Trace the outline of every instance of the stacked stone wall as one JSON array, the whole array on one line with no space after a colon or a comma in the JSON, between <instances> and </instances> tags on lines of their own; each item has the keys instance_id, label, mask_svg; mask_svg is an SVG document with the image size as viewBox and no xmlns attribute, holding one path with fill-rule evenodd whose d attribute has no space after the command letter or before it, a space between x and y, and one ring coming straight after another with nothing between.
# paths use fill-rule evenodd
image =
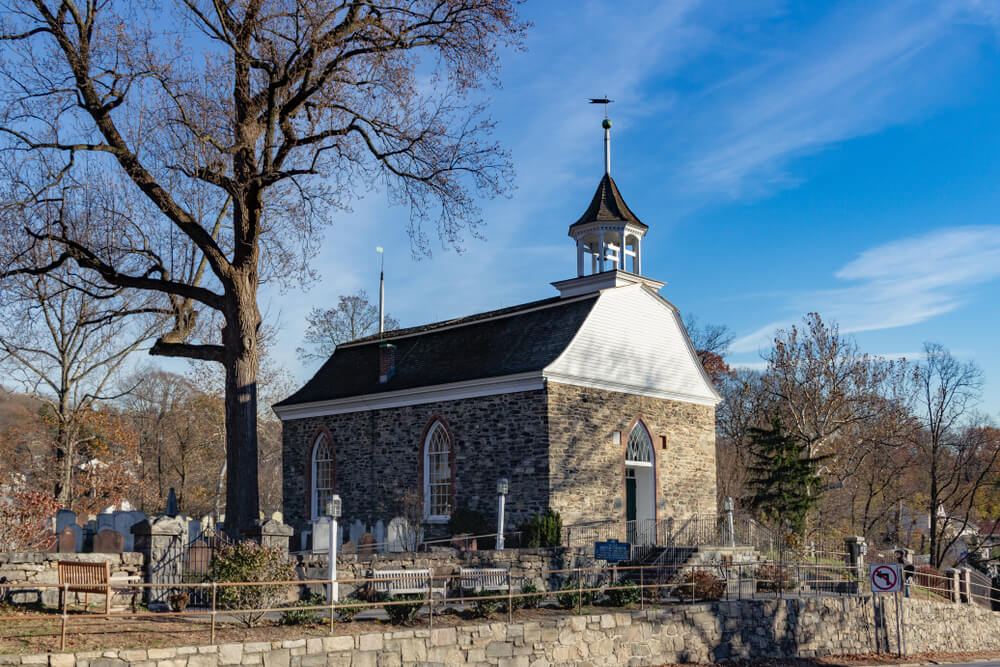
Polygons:
<instances>
[{"instance_id":1,"label":"stacked stone wall","mask_svg":"<svg viewBox=\"0 0 1000 667\"><path fill-rule=\"evenodd\" d=\"M6 577L8 584L58 585L58 561L90 563L110 563L111 578L137 577L143 574L144 559L142 554L130 552L118 554L102 554L22 552L0 552L0 578ZM10 595L13 602L26 604L37 603L56 605L58 601L58 588L10 588ZM119 592L115 597L131 596L123 592Z\"/></svg>"},{"instance_id":2,"label":"stacked stone wall","mask_svg":"<svg viewBox=\"0 0 1000 667\"><path fill-rule=\"evenodd\" d=\"M650 610L561 617L508 624L499 622L430 629L400 629L382 632L315 638L200 646L81 652L76 654L0 655L0 665L28 665L54 667L220 667L261 664L265 667L314 667L322 665L350 665L354 667L391 667L422 664L459 665L483 664L509 666L593 664L598 665L657 665L667 663L708 662L744 658L784 658L865 653L875 649L870 598L739 601L662 608ZM1000 650L1000 614L972 607L908 599L906 622L910 641L909 652Z\"/></svg>"},{"instance_id":3,"label":"stacked stone wall","mask_svg":"<svg viewBox=\"0 0 1000 667\"><path fill-rule=\"evenodd\" d=\"M637 419L641 419L650 432L654 448L657 517L682 519L695 514L716 513L715 407L549 382L547 386L550 433L549 470L552 506L560 511L564 524L600 520L625 520L624 454L629 432ZM613 444L613 431L621 431L621 445ZM666 450L661 447L661 436L666 436Z\"/></svg>"},{"instance_id":4,"label":"stacked stone wall","mask_svg":"<svg viewBox=\"0 0 1000 667\"><path fill-rule=\"evenodd\" d=\"M409 491L422 498L422 440L433 419L441 418L449 430L454 450L455 508L475 510L495 521L497 479L506 476L510 481L510 501L506 509L509 526L548 507L547 409L544 389L451 401L283 421L283 510L285 521L299 532L309 527L310 504L311 446L321 429L329 433L335 453L336 491L342 498L345 525L356 519L368 525L400 515L399 495ZM444 532L443 527L427 526L429 536Z\"/></svg>"}]
</instances>

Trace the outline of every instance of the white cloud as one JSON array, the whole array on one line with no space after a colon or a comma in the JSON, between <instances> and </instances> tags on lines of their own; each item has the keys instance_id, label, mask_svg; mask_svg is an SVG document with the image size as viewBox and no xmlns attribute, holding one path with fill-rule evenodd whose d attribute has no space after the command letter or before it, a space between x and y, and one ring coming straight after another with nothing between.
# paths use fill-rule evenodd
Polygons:
<instances>
[{"instance_id":1,"label":"white cloud","mask_svg":"<svg viewBox=\"0 0 1000 667\"><path fill-rule=\"evenodd\" d=\"M844 333L886 329L916 324L956 309L968 300L974 288L1000 278L1000 225L943 228L926 234L885 244L865 251L834 274L835 278L855 284L842 288L787 295L787 309L799 315L811 311L820 312L824 317L838 322ZM790 325L796 318L790 317L769 324L734 341L730 351L737 353L757 351L770 345L775 330Z\"/></svg>"},{"instance_id":2,"label":"white cloud","mask_svg":"<svg viewBox=\"0 0 1000 667\"><path fill-rule=\"evenodd\" d=\"M930 3L873 3L836 11L792 42L787 49L766 53L760 61L751 57L742 70L694 101L703 119L682 173L698 189L737 197L758 195L797 183L799 178L787 169L788 161L855 137L869 134L909 120L953 99L952 76L973 55L954 23L961 6ZM960 15L966 19L974 14L964 10Z\"/></svg>"}]
</instances>

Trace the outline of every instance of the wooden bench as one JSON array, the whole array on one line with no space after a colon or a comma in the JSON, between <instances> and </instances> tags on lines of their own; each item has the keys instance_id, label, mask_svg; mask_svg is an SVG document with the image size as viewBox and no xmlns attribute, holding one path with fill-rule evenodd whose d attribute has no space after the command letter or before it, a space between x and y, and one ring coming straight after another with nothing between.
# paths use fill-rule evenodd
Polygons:
<instances>
[{"instance_id":1,"label":"wooden bench","mask_svg":"<svg viewBox=\"0 0 1000 667\"><path fill-rule=\"evenodd\" d=\"M460 586L463 591L507 591L511 588L510 571L504 568L464 568L460 569ZM520 586L512 586L517 590Z\"/></svg>"},{"instance_id":2,"label":"wooden bench","mask_svg":"<svg viewBox=\"0 0 1000 667\"><path fill-rule=\"evenodd\" d=\"M371 587L374 591L391 595L410 594L426 594L429 590L433 593L445 594L445 585L435 586L430 569L410 569L406 570L374 570L371 579Z\"/></svg>"},{"instance_id":3,"label":"wooden bench","mask_svg":"<svg viewBox=\"0 0 1000 667\"><path fill-rule=\"evenodd\" d=\"M110 613L112 590L114 586L125 587L140 581L142 577L134 576L110 577L110 563L91 563L67 561L58 561L59 598L59 609L63 610L64 596L69 592L85 594L84 602L85 608L89 608L89 595L93 593L105 596L105 614ZM137 591L133 586L132 591L132 608L135 609Z\"/></svg>"}]
</instances>

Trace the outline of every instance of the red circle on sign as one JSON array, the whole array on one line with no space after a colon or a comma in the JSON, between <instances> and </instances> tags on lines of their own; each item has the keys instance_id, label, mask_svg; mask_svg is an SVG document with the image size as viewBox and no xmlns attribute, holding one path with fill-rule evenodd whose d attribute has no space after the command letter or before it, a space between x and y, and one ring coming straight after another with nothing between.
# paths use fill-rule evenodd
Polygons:
<instances>
[{"instance_id":1,"label":"red circle on sign","mask_svg":"<svg viewBox=\"0 0 1000 667\"><path fill-rule=\"evenodd\" d=\"M891 566L881 566L873 570L871 578L871 585L877 589L883 591L888 591L892 590L896 587L897 579L896 569Z\"/></svg>"}]
</instances>

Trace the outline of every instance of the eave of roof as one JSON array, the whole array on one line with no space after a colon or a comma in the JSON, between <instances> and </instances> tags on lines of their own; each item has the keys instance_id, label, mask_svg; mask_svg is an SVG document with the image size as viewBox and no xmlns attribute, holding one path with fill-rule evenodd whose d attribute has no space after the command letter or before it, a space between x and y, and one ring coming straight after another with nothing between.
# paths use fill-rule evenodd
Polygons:
<instances>
[{"instance_id":1,"label":"eave of roof","mask_svg":"<svg viewBox=\"0 0 1000 667\"><path fill-rule=\"evenodd\" d=\"M605 174L602 178L588 208L578 220L570 226L571 231L574 227L595 222L627 222L640 227L644 230L648 229L629 208L620 193L613 179L609 174Z\"/></svg>"}]
</instances>

